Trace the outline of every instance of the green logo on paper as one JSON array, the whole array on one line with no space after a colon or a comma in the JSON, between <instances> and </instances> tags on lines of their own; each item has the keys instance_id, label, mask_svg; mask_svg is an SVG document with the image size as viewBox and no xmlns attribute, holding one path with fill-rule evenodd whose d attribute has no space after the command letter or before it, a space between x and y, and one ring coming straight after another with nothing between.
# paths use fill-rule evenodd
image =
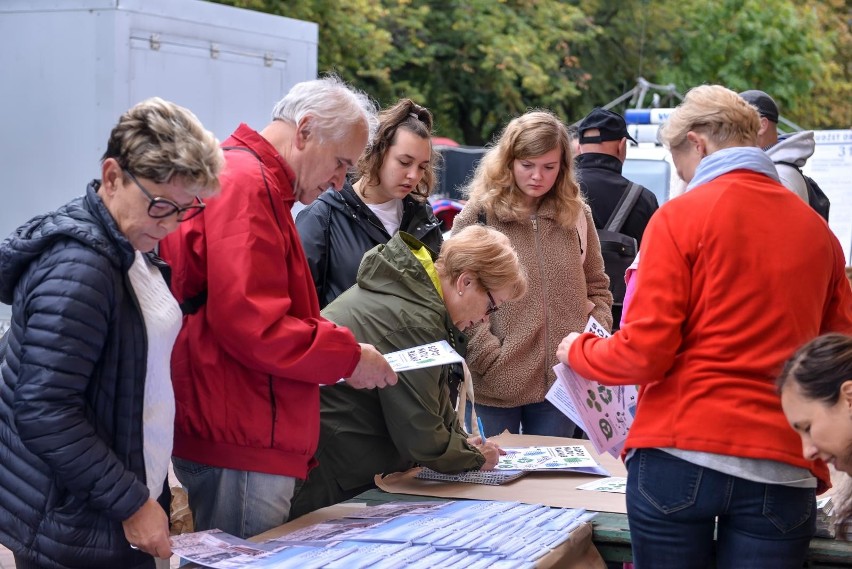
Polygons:
<instances>
[{"instance_id":1,"label":"green logo on paper","mask_svg":"<svg viewBox=\"0 0 852 569\"><path fill-rule=\"evenodd\" d=\"M586 403L589 408L595 409L599 412L602 412L602 407L598 401L596 395L592 389L587 390L588 396Z\"/></svg>"},{"instance_id":2,"label":"green logo on paper","mask_svg":"<svg viewBox=\"0 0 852 569\"><path fill-rule=\"evenodd\" d=\"M599 427L601 432L607 440L611 439L613 435L613 430L612 426L608 420L602 417L599 421Z\"/></svg>"}]
</instances>

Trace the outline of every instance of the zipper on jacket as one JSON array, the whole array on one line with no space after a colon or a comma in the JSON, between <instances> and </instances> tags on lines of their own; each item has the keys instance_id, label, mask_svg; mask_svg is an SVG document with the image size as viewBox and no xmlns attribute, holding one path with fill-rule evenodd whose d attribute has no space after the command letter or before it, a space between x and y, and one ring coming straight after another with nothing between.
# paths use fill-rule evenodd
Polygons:
<instances>
[{"instance_id":1,"label":"zipper on jacket","mask_svg":"<svg viewBox=\"0 0 852 569\"><path fill-rule=\"evenodd\" d=\"M147 473L145 467L144 444L144 399L145 383L147 383L147 370L148 335L140 303L126 271L122 277L124 286L132 301L142 328L142 364L143 372L141 377L143 378L141 413L141 418L139 432L143 440L143 444L141 449L142 455L142 469L141 473L135 473L143 484L147 484ZM127 469L132 472L132 459L130 455L132 447L132 429L127 432L126 443L127 447L126 464ZM131 391L131 409L135 408L136 390L134 387Z\"/></svg>"},{"instance_id":2,"label":"zipper on jacket","mask_svg":"<svg viewBox=\"0 0 852 569\"><path fill-rule=\"evenodd\" d=\"M269 394L270 396L270 402L272 417L271 434L270 447L273 448L275 447L275 426L277 422L277 405L273 388L273 379L270 374L268 377Z\"/></svg>"},{"instance_id":3,"label":"zipper on jacket","mask_svg":"<svg viewBox=\"0 0 852 569\"><path fill-rule=\"evenodd\" d=\"M536 254L537 262L542 291L542 304L544 328L544 335L543 352L545 371L545 378L546 378L548 366L547 365L548 359L549 335L547 301L547 289L542 266L543 260L541 252L541 246L540 237L538 229L537 214L532 214L530 217L534 233L535 250Z\"/></svg>"}]
</instances>

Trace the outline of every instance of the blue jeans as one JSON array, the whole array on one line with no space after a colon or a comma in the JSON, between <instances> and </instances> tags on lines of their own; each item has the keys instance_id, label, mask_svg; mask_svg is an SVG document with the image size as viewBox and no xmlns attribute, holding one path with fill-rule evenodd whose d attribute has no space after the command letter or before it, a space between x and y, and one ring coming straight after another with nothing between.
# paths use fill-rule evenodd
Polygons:
<instances>
[{"instance_id":1,"label":"blue jeans","mask_svg":"<svg viewBox=\"0 0 852 569\"><path fill-rule=\"evenodd\" d=\"M249 538L285 523L288 517L295 484L295 478L285 476L215 467L173 457L172 461L177 478L186 489L196 531L215 529L243 538Z\"/></svg>"},{"instance_id":2,"label":"blue jeans","mask_svg":"<svg viewBox=\"0 0 852 569\"><path fill-rule=\"evenodd\" d=\"M488 437L495 436L506 430L514 434L540 435L575 438L576 425L548 401L543 402L514 407L494 407L477 403L475 406L477 415L482 421L485 432ZM468 408L466 424L470 421Z\"/></svg>"},{"instance_id":3,"label":"blue jeans","mask_svg":"<svg viewBox=\"0 0 852 569\"><path fill-rule=\"evenodd\" d=\"M695 465L658 449L639 449L629 461L626 500L635 569L706 569L714 551L714 529L717 529L716 567L741 569L760 568L785 569L802 569L815 528L816 517L815 490L754 482Z\"/></svg>"}]
</instances>

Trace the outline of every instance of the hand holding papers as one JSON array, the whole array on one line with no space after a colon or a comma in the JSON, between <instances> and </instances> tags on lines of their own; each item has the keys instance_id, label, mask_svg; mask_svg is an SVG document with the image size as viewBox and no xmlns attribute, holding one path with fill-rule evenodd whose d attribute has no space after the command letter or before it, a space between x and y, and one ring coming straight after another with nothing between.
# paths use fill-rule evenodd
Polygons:
<instances>
[{"instance_id":1,"label":"hand holding papers","mask_svg":"<svg viewBox=\"0 0 852 569\"><path fill-rule=\"evenodd\" d=\"M394 372L400 372L454 363L460 363L465 360L451 347L447 341L441 341L413 347L383 355L384 359ZM370 386L354 385L352 386L357 388ZM340 379L338 383L347 382L346 379ZM365 345L374 350L372 346L362 344L362 349ZM388 385L396 384L395 376L393 382ZM352 385L352 378L348 382Z\"/></svg>"},{"instance_id":2,"label":"hand holding papers","mask_svg":"<svg viewBox=\"0 0 852 569\"><path fill-rule=\"evenodd\" d=\"M635 386L606 386L580 376L569 367L563 364L557 364L554 368L557 378L546 396L548 400L582 429L588 436L598 453L607 452L618 458L635 414L637 399L637 391ZM591 316L584 332L592 332L601 337L607 337L611 335Z\"/></svg>"}]
</instances>

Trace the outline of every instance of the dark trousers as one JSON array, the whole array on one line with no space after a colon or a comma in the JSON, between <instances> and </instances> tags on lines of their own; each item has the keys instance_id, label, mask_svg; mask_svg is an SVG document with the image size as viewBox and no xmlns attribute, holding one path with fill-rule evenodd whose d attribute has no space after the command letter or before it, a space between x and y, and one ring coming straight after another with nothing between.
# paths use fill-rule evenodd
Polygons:
<instances>
[{"instance_id":1,"label":"dark trousers","mask_svg":"<svg viewBox=\"0 0 852 569\"><path fill-rule=\"evenodd\" d=\"M638 449L628 462L626 501L635 569L706 569L715 549L717 569L799 569L803 566L816 521L815 489L799 488L749 481L693 464L658 449ZM714 529L718 530L714 545Z\"/></svg>"}]
</instances>

